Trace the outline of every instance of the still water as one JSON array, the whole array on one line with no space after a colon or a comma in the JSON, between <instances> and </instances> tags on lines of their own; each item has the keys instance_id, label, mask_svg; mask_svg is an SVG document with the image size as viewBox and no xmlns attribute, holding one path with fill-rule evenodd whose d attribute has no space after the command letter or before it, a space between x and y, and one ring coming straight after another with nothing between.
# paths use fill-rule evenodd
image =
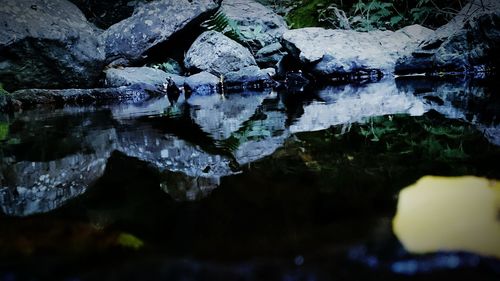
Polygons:
<instances>
[{"instance_id":1,"label":"still water","mask_svg":"<svg viewBox=\"0 0 500 281\"><path fill-rule=\"evenodd\" d=\"M386 80L374 83L226 94L222 96L194 96L172 100L167 97L136 104L90 107L39 108L0 117L0 280L367 280L387 280L463 278L478 280L498 280L500 273L500 186L494 179L500 179L500 100L495 88L480 81Z\"/></svg>"}]
</instances>

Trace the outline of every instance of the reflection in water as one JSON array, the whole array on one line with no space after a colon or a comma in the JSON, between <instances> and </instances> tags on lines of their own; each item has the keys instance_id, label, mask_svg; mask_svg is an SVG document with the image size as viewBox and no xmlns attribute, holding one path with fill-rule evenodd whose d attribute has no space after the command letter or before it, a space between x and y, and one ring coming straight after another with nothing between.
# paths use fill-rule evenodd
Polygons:
<instances>
[{"instance_id":1,"label":"reflection in water","mask_svg":"<svg viewBox=\"0 0 500 281\"><path fill-rule=\"evenodd\" d=\"M378 83L329 87L316 91L300 93L251 92L221 96L192 96L187 100L181 99L172 106L166 97L142 103L92 108L65 108L53 110L37 110L0 117L0 149L2 157L0 164L0 195L1 210L8 215L26 215L53 210L71 198L84 192L88 186L101 177L110 154L115 150L147 162L162 172L181 173L188 178L181 185L170 182L164 190L179 200L191 200L203 198L218 186L222 178L241 172L243 166L271 155L296 133L321 130L338 125L344 126L341 133L349 131L353 124L360 124L363 136L375 141L384 133L397 132L402 124L389 121L378 122L374 116L401 114L419 116L433 109L448 117L471 123L484 133L492 144L500 144L497 101L482 87L463 83L396 80L387 79ZM410 142L412 148L425 147L429 150L443 152L432 154L465 158L460 147L445 147L439 141L439 134L461 138L465 137L460 130L443 130L424 124L435 137L422 144ZM386 143L388 151L394 145L392 140ZM396 138L407 141L402 134ZM307 165L313 165L315 161L307 161Z\"/></svg>"},{"instance_id":2,"label":"reflection in water","mask_svg":"<svg viewBox=\"0 0 500 281\"><path fill-rule=\"evenodd\" d=\"M377 116L393 114L409 114L413 116L420 116L428 110L421 99L411 94L398 91L394 80L385 80L379 83L375 83L360 86L352 85L348 85L337 87L331 86L319 91L318 95L321 99L321 101L314 102L304 107L304 114L289 129L294 133L321 130L325 129L335 125L362 122L364 118L372 116Z\"/></svg>"},{"instance_id":3,"label":"reflection in water","mask_svg":"<svg viewBox=\"0 0 500 281\"><path fill-rule=\"evenodd\" d=\"M427 176L421 179L415 184L404 189L400 192L397 210L393 223L394 232L406 249L410 252L418 254L446 251L464 251L486 256L492 256L500 258L500 223L499 219L500 209L500 182L492 181L483 178L471 177L463 177L451 178Z\"/></svg>"}]
</instances>

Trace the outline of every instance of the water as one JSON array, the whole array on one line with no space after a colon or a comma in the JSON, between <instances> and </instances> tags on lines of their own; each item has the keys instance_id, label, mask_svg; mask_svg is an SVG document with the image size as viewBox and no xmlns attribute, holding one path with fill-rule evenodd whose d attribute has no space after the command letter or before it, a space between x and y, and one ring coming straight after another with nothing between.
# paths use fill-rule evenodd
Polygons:
<instances>
[{"instance_id":1,"label":"water","mask_svg":"<svg viewBox=\"0 0 500 281\"><path fill-rule=\"evenodd\" d=\"M424 278L437 279L456 277L495 280L500 272L498 257L458 246L418 252L406 248L392 228L400 190L426 175L453 176L471 175L493 179L500 179L500 98L494 95L494 88L477 81L387 80L372 84L330 86L322 88L239 93L220 96L181 98L173 103L166 97L141 104L82 108L42 108L0 117L0 280L347 280ZM435 204L439 207L461 206L452 192ZM479 228L458 214L442 224L460 221L466 229ZM498 215L493 215L486 229L498 229ZM498 201L493 200L491 210L498 210Z\"/></svg>"}]
</instances>

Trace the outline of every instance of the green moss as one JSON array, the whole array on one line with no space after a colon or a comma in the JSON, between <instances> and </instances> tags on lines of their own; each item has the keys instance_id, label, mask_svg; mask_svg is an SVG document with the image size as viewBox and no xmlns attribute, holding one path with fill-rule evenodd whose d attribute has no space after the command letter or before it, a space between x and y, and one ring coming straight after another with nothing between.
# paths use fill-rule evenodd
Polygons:
<instances>
[{"instance_id":1,"label":"green moss","mask_svg":"<svg viewBox=\"0 0 500 281\"><path fill-rule=\"evenodd\" d=\"M288 25L292 28L298 28L309 27L322 26L318 20L318 7L322 6L328 6L331 2L331 0L310 0L308 1L304 1L304 5L295 9L288 14L286 18Z\"/></svg>"},{"instance_id":2,"label":"green moss","mask_svg":"<svg viewBox=\"0 0 500 281\"><path fill-rule=\"evenodd\" d=\"M0 141L2 141L6 139L9 133L9 125L8 123L0 122Z\"/></svg>"}]
</instances>

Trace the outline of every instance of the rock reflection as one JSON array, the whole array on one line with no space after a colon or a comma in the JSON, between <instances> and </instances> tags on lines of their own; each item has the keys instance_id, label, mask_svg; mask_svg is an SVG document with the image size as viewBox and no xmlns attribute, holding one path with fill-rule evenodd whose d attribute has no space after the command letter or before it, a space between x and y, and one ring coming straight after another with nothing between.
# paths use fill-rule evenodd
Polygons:
<instances>
[{"instance_id":1,"label":"rock reflection","mask_svg":"<svg viewBox=\"0 0 500 281\"><path fill-rule=\"evenodd\" d=\"M304 113L290 128L292 133L322 130L335 125L362 122L366 117L405 113L414 116L419 116L426 112L426 108L422 100L412 94L398 91L394 80L385 80L379 83L374 83L360 86L358 85L333 86L327 87L319 91L318 94L322 101L317 102L304 106Z\"/></svg>"},{"instance_id":2,"label":"rock reflection","mask_svg":"<svg viewBox=\"0 0 500 281\"><path fill-rule=\"evenodd\" d=\"M222 178L239 172L242 165L254 162L272 154L296 133L322 130L337 125L344 125L348 129L354 123L373 122L373 116L400 114L419 116L432 109L449 118L465 120L480 129L492 144L500 145L500 134L498 119L499 102L481 86L463 82L396 80L387 79L377 83L357 85L331 86L317 91L297 93L251 92L230 94L225 96L191 96L187 100L181 99L171 105L167 98L161 98L143 103L86 108L65 108L53 110L38 109L13 116L1 117L0 148L2 158L0 162L0 202L3 212L10 215L25 215L52 210L82 192L101 176L111 153L115 150L149 163L161 172L182 174L184 178L179 180L179 185L168 183L165 190L177 200L195 200L203 197L218 186Z\"/></svg>"},{"instance_id":3,"label":"rock reflection","mask_svg":"<svg viewBox=\"0 0 500 281\"><path fill-rule=\"evenodd\" d=\"M500 258L500 222L498 216L500 212L500 183L482 178L470 177L447 178L427 176L421 179L415 184L404 189L400 192L396 216L393 221L393 230L397 237L408 251L416 254L433 253L443 251L469 252L480 255Z\"/></svg>"}]
</instances>

